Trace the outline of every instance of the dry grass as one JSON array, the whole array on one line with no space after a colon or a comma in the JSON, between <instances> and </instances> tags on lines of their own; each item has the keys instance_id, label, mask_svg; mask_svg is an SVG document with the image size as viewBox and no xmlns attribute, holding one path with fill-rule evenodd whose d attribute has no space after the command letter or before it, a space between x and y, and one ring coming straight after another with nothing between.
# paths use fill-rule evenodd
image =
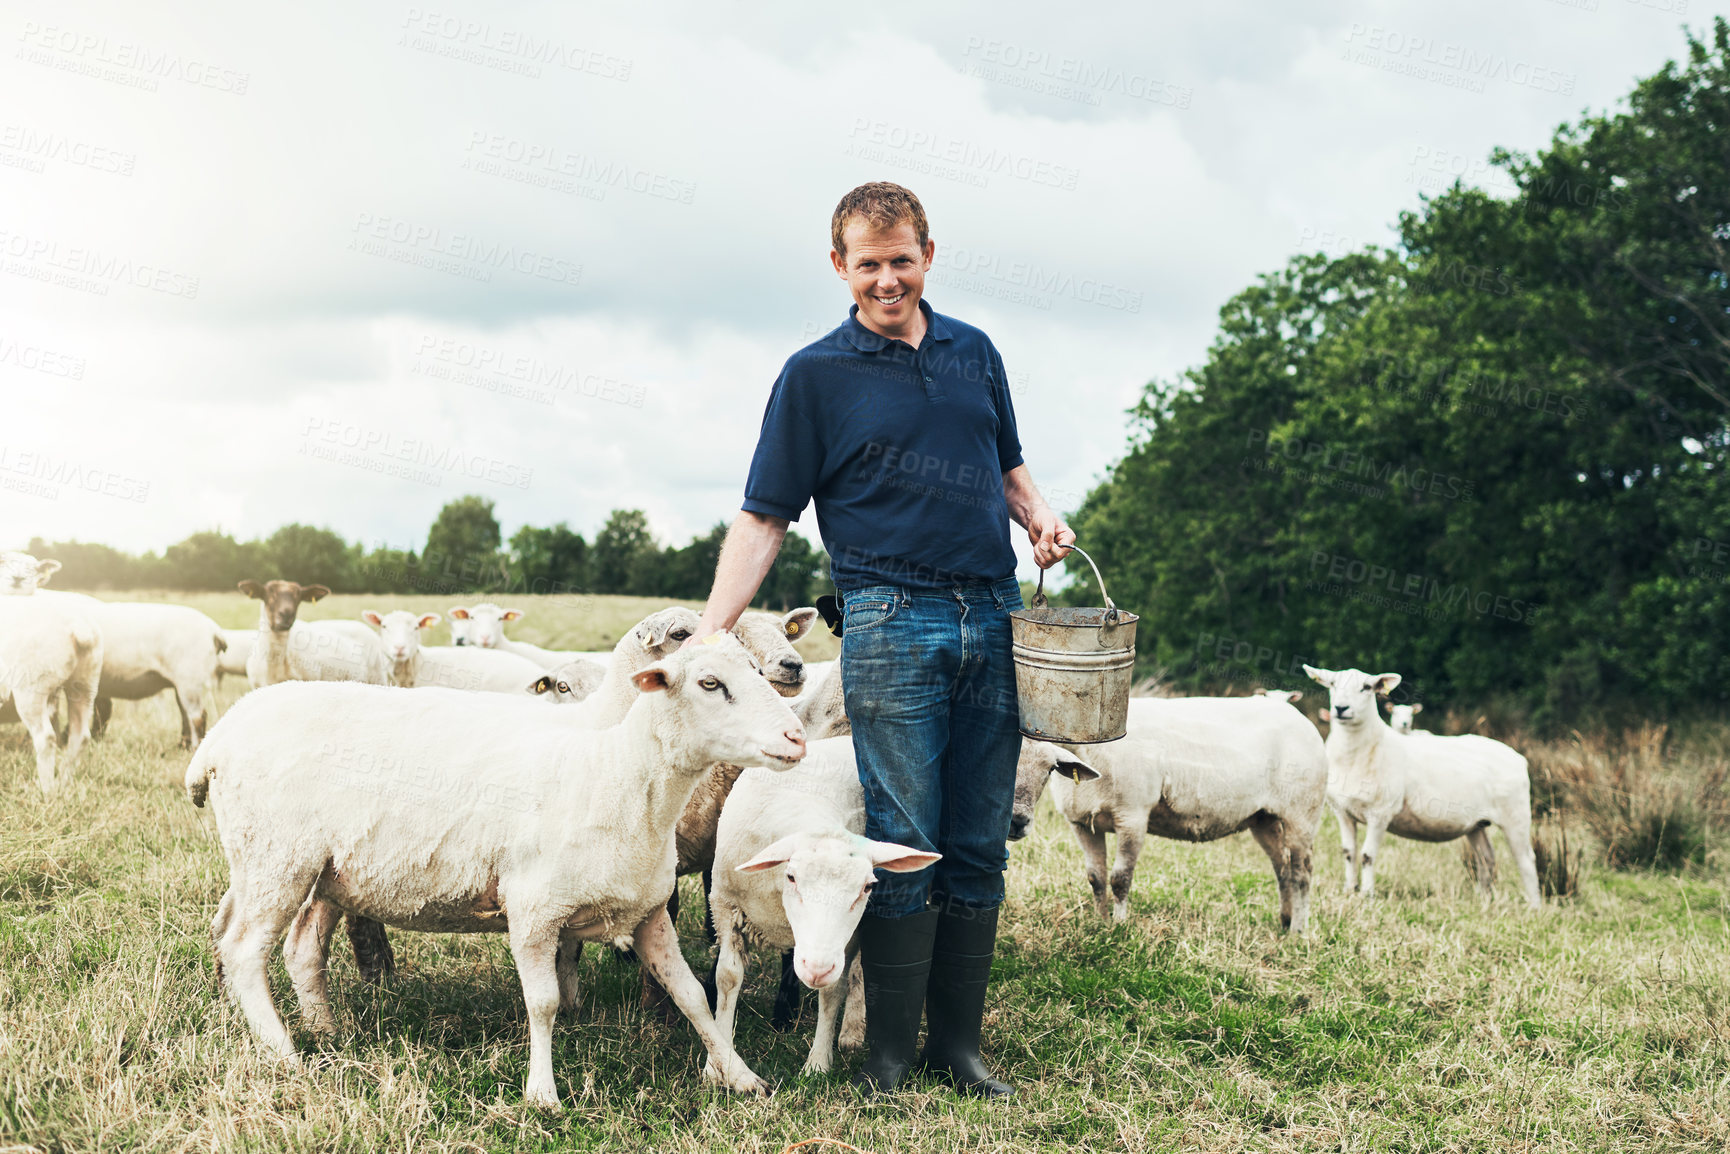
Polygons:
<instances>
[{"instance_id":1,"label":"dry grass","mask_svg":"<svg viewBox=\"0 0 1730 1154\"><path fill-rule=\"evenodd\" d=\"M1389 839L1370 905L1343 896L1332 822L1321 830L1313 934L1299 941L1280 938L1267 860L1246 836L1202 847L1152 841L1142 857L1127 925L1105 925L1092 914L1074 845L1048 806L1014 856L986 1041L1022 1094L990 1107L925 1086L883 1102L859 1101L844 1084L850 1060L832 1078L799 1079L811 1011L794 1036L769 1030L771 959L756 958L738 1033L741 1053L779 1088L769 1100L741 1100L704 1087L692 1031L636 1012L636 972L600 950L585 956L583 1005L555 1034L555 1071L568 1108L552 1115L522 1105L527 1036L517 982L502 938L394 934L402 973L384 990L363 986L339 950L332 969L341 1036L321 1048L303 1036L310 1069L287 1073L260 1062L242 1018L216 991L206 929L227 875L208 814L184 800L171 701L117 706L109 738L96 744L64 797L40 799L23 730L0 726L0 1140L44 1150L566 1150L778 1152L796 1140L827 1135L876 1154L1051 1150L1724 1150L1730 1143L1730 912L1721 853L1675 874L1588 868L1572 901L1527 914L1506 868L1493 900L1481 902L1452 848ZM688 954L703 961L695 887L686 882ZM1663 756L1707 759L1712 738ZM279 1004L293 1001L277 965Z\"/></svg>"}]
</instances>

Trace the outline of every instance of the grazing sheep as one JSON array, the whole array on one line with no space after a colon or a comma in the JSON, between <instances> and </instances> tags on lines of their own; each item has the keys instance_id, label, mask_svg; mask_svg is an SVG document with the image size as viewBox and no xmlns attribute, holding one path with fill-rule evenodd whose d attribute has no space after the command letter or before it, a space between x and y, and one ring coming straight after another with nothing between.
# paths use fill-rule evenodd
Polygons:
<instances>
[{"instance_id":1,"label":"grazing sheep","mask_svg":"<svg viewBox=\"0 0 1730 1154\"><path fill-rule=\"evenodd\" d=\"M294 1044L272 1001L265 963L286 928L285 960L307 1024L322 1034L334 1029L325 972L331 930L342 911L424 932L507 932L525 997L531 1037L526 1101L551 1108L560 1103L552 1068L551 1028L558 1009L577 1001L575 982L562 983L556 958L586 942L633 938L637 953L664 982L708 1049L703 1077L738 1091L767 1090L716 1028L701 988L684 961L664 903L674 887L673 824L702 773L717 760L786 769L806 750L797 721L735 643L685 649L638 672L632 679L641 696L620 726L595 732L572 725L572 709L548 710L522 697L471 695L440 689L406 692L353 684L283 684L245 697L219 722L185 774L193 803L211 802L232 878L211 925L225 982L263 1044L283 1061L299 1064Z\"/></svg>"},{"instance_id":2,"label":"grazing sheep","mask_svg":"<svg viewBox=\"0 0 1730 1154\"><path fill-rule=\"evenodd\" d=\"M875 882L875 868L908 873L933 864L942 855L864 838L864 801L850 736L809 743L805 762L781 773L750 767L741 773L720 816L709 901L718 932L716 1023L723 1036L731 1040L748 946L759 945L793 951L793 970L800 982L819 992L818 1024L803 1072L828 1072L844 997L847 1020L841 1031L841 1049L853 1049L863 1044L863 997L858 982L856 930Z\"/></svg>"},{"instance_id":3,"label":"grazing sheep","mask_svg":"<svg viewBox=\"0 0 1730 1154\"><path fill-rule=\"evenodd\" d=\"M68 782L84 744L88 740L104 657L104 641L91 613L80 600L33 595L0 597L0 704L12 701L33 742L40 790L46 794L57 789L56 764L58 746L53 719L54 698L64 690L67 702L68 728L62 778Z\"/></svg>"},{"instance_id":4,"label":"grazing sheep","mask_svg":"<svg viewBox=\"0 0 1730 1154\"><path fill-rule=\"evenodd\" d=\"M1404 735L1416 733L1422 734L1427 731L1414 730L1414 719L1416 714L1422 712L1423 707L1421 703L1403 705L1388 703L1388 724L1397 733Z\"/></svg>"},{"instance_id":5,"label":"grazing sheep","mask_svg":"<svg viewBox=\"0 0 1730 1154\"><path fill-rule=\"evenodd\" d=\"M538 677L528 688L528 692L554 704L572 704L586 699L598 689L606 676L607 666L598 661L587 659L577 659L555 667Z\"/></svg>"},{"instance_id":6,"label":"grazing sheep","mask_svg":"<svg viewBox=\"0 0 1730 1154\"><path fill-rule=\"evenodd\" d=\"M357 621L331 620L301 623L295 620L300 602L317 601L331 592L323 585L302 586L292 581L274 580L264 583L248 580L237 583L242 592L261 602L257 639L247 664L247 675L254 689L289 681L358 681L382 686L389 683L389 664L376 635Z\"/></svg>"},{"instance_id":7,"label":"grazing sheep","mask_svg":"<svg viewBox=\"0 0 1730 1154\"><path fill-rule=\"evenodd\" d=\"M360 615L361 620L380 629L378 640L390 665L389 684L405 688L436 686L474 691L521 694L542 672L534 662L509 652L473 647L422 647L419 632L441 620L437 614L418 615L400 610L383 615L369 609Z\"/></svg>"},{"instance_id":8,"label":"grazing sheep","mask_svg":"<svg viewBox=\"0 0 1730 1154\"><path fill-rule=\"evenodd\" d=\"M1248 829L1271 860L1277 884L1282 928L1298 934L1306 931L1313 840L1325 803L1329 767L1320 736L1300 713L1271 698L1131 698L1125 739L1094 745L1024 749L1019 768L1011 838L1023 837L1041 791L1054 771L1060 776L1051 786L1058 811L1068 820L1085 856L1088 880L1100 915L1125 920L1136 861L1146 835L1198 842L1215 840ZM1104 833L1117 833L1116 862L1107 874ZM1096 771L1092 781L1064 759Z\"/></svg>"},{"instance_id":9,"label":"grazing sheep","mask_svg":"<svg viewBox=\"0 0 1730 1154\"><path fill-rule=\"evenodd\" d=\"M1494 881L1494 852L1486 832L1491 824L1500 828L1514 858L1528 905L1542 905L1531 838L1530 784L1526 759L1502 743L1480 736L1402 738L1381 719L1376 698L1392 691L1402 680L1397 672L1373 675L1354 669L1336 671L1305 666L1306 674L1329 689L1332 722L1326 744L1328 759L1328 803L1338 821L1346 867L1346 889L1373 896L1374 867L1385 832L1432 843L1466 837L1473 852L1480 887L1488 893ZM1360 857L1356 825L1367 826Z\"/></svg>"}]
</instances>

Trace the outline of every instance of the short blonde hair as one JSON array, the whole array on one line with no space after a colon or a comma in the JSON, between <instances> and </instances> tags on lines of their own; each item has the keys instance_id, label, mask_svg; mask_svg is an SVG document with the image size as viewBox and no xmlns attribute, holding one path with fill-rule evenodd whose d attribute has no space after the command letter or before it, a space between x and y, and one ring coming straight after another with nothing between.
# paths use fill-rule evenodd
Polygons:
<instances>
[{"instance_id":1,"label":"short blonde hair","mask_svg":"<svg viewBox=\"0 0 1730 1154\"><path fill-rule=\"evenodd\" d=\"M835 252L844 259L846 251L843 235L845 224L854 217L860 217L871 228L882 229L905 223L912 225L922 251L928 240L928 223L923 207L915 194L905 187L889 182L871 182L854 188L841 199L832 216L832 245Z\"/></svg>"}]
</instances>

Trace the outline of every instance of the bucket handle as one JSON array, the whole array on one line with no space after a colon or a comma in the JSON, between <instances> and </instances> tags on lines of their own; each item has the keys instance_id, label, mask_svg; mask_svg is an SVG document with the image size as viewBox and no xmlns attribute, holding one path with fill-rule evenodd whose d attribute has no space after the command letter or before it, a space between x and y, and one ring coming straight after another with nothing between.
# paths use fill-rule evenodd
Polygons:
<instances>
[{"instance_id":1,"label":"bucket handle","mask_svg":"<svg viewBox=\"0 0 1730 1154\"><path fill-rule=\"evenodd\" d=\"M1102 576L1096 564L1088 553L1072 542L1067 548L1081 554L1088 562L1094 573L1107 609L1103 621L1104 625L1110 626L1118 623L1119 611L1109 596ZM1044 608L1049 601L1043 591L1043 581L1045 570L1041 568L1038 585L1033 600L1033 608Z\"/></svg>"}]
</instances>

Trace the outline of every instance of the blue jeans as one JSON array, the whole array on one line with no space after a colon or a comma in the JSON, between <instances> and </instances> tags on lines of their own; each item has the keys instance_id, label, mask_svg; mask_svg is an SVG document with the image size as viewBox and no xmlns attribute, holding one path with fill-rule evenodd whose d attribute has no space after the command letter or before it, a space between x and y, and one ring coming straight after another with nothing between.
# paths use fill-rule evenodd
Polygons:
<instances>
[{"instance_id":1,"label":"blue jeans","mask_svg":"<svg viewBox=\"0 0 1730 1154\"><path fill-rule=\"evenodd\" d=\"M1020 738L1009 612L1023 606L1018 582L1012 577L994 582L974 582L935 590L876 585L845 593L841 667L846 706L865 800L867 837L944 855L932 866L911 874L880 871L868 910L879 917L899 917L921 912L932 897L980 910L1001 904Z\"/></svg>"}]
</instances>

